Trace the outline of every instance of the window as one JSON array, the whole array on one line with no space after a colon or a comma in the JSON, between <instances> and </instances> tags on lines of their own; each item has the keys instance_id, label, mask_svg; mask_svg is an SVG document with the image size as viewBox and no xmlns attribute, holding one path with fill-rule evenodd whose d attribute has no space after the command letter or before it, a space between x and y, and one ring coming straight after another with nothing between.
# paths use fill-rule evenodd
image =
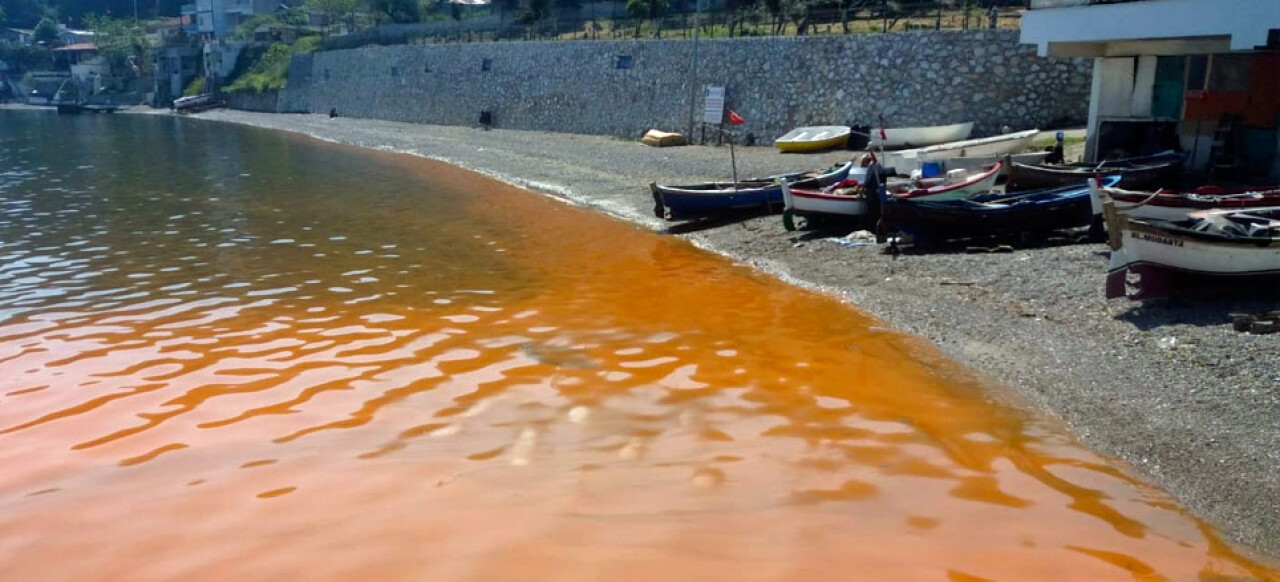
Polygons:
<instances>
[{"instance_id":1,"label":"window","mask_svg":"<svg viewBox=\"0 0 1280 582\"><path fill-rule=\"evenodd\" d=\"M1250 76L1252 62L1250 55L1240 54L1219 54L1213 56L1209 74L1209 81L1208 88L1213 91L1217 91L1241 93L1248 91L1250 83Z\"/></svg>"},{"instance_id":2,"label":"window","mask_svg":"<svg viewBox=\"0 0 1280 582\"><path fill-rule=\"evenodd\" d=\"M1207 83L1208 65L1209 59L1208 55L1192 55L1187 58L1187 74L1186 89L1189 91L1199 91L1207 88Z\"/></svg>"},{"instance_id":3,"label":"window","mask_svg":"<svg viewBox=\"0 0 1280 582\"><path fill-rule=\"evenodd\" d=\"M482 64L481 71L490 71L492 67L492 60L488 58L482 59Z\"/></svg>"},{"instance_id":4,"label":"window","mask_svg":"<svg viewBox=\"0 0 1280 582\"><path fill-rule=\"evenodd\" d=\"M324 68L324 80L326 81L330 80L330 69L326 68L325 70Z\"/></svg>"},{"instance_id":5,"label":"window","mask_svg":"<svg viewBox=\"0 0 1280 582\"><path fill-rule=\"evenodd\" d=\"M391 77L396 78L400 77L400 71L399 67L391 67Z\"/></svg>"},{"instance_id":6,"label":"window","mask_svg":"<svg viewBox=\"0 0 1280 582\"><path fill-rule=\"evenodd\" d=\"M620 55L616 57L615 66L616 69L626 70L631 68L632 64L632 57L628 55Z\"/></svg>"}]
</instances>

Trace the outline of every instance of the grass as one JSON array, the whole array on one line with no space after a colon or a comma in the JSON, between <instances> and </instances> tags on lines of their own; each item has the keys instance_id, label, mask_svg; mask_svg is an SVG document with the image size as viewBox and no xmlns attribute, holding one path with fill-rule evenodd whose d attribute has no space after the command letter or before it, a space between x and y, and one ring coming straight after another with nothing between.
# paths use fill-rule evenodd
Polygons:
<instances>
[{"instance_id":1,"label":"grass","mask_svg":"<svg viewBox=\"0 0 1280 582\"><path fill-rule=\"evenodd\" d=\"M1035 140L1032 145L1037 148L1044 147L1049 147L1054 145L1056 141L1053 136L1049 136ZM1085 144L1086 138L1084 137L1066 137L1064 140L1064 148L1068 149L1074 146Z\"/></svg>"},{"instance_id":2,"label":"grass","mask_svg":"<svg viewBox=\"0 0 1280 582\"><path fill-rule=\"evenodd\" d=\"M225 87L226 92L250 91L258 93L283 89L287 84L288 71L292 56L313 52L319 47L321 38L317 36L308 36L297 39L293 44L273 44L266 51L261 53L248 67Z\"/></svg>"}]
</instances>

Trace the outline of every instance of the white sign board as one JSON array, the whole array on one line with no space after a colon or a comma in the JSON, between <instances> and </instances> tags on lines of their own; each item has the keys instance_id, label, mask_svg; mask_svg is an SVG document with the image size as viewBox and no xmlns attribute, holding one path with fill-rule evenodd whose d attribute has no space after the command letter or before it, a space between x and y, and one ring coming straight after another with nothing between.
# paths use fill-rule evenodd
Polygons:
<instances>
[{"instance_id":1,"label":"white sign board","mask_svg":"<svg viewBox=\"0 0 1280 582\"><path fill-rule=\"evenodd\" d=\"M725 105L725 87L721 86L708 86L704 106L704 115L703 122L710 124L722 124Z\"/></svg>"}]
</instances>

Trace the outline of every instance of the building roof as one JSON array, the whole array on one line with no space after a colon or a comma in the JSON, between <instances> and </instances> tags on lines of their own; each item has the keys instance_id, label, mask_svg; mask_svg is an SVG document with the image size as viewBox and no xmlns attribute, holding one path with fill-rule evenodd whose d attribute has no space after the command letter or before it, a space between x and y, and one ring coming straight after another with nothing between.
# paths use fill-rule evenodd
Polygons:
<instances>
[{"instance_id":1,"label":"building roof","mask_svg":"<svg viewBox=\"0 0 1280 582\"><path fill-rule=\"evenodd\" d=\"M77 43L53 49L54 52L78 52L97 51L98 47L92 43Z\"/></svg>"},{"instance_id":2,"label":"building roof","mask_svg":"<svg viewBox=\"0 0 1280 582\"><path fill-rule=\"evenodd\" d=\"M188 14L185 14L177 17L166 18L161 25L163 27L178 27L188 25L192 23L192 15Z\"/></svg>"},{"instance_id":3,"label":"building roof","mask_svg":"<svg viewBox=\"0 0 1280 582\"><path fill-rule=\"evenodd\" d=\"M1098 57L1140 54L1186 54L1251 50L1268 45L1270 30L1280 29L1280 4L1275 0L1153 0L1105 3L1062 0L1051 7L1048 1L1034 3L1041 8L1024 12L1021 19L1021 43L1036 44L1041 56L1075 56Z\"/></svg>"}]
</instances>

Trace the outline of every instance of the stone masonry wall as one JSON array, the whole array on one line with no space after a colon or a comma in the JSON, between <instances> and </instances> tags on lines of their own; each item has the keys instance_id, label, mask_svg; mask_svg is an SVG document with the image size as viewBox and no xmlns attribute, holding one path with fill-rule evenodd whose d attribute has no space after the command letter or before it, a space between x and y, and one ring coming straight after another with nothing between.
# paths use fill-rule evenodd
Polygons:
<instances>
[{"instance_id":1,"label":"stone masonry wall","mask_svg":"<svg viewBox=\"0 0 1280 582\"><path fill-rule=\"evenodd\" d=\"M1086 121L1092 66L1090 60L1037 58L1033 46L1018 44L1018 32L982 30L846 36L715 39L700 42L697 85L726 85L728 106L748 120L738 133L752 133L764 143L800 125L874 125L880 114L889 126L933 125L975 120L975 136L995 134L1004 126L1020 129ZM685 40L530 42L389 46L314 53L294 62L282 101L292 109L325 112L332 108L346 116L446 125L476 125L481 110L492 110L495 127L637 137L650 128L684 131L689 121L691 41ZM631 69L616 68L619 56L631 57ZM702 90L696 101L701 119Z\"/></svg>"}]
</instances>

